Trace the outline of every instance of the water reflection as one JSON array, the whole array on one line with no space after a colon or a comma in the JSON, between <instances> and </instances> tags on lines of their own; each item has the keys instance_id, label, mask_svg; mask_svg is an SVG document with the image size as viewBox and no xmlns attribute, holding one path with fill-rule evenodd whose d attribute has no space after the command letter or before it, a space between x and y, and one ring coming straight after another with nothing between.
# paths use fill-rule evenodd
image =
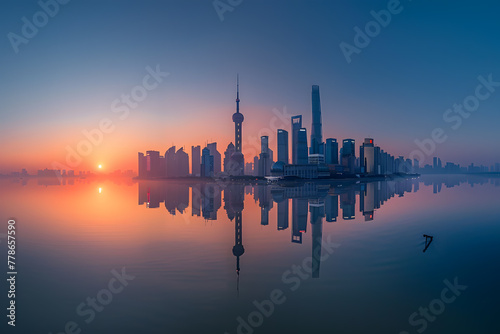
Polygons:
<instances>
[{"instance_id":1,"label":"water reflection","mask_svg":"<svg viewBox=\"0 0 500 334\"><path fill-rule=\"evenodd\" d=\"M43 330L54 332L75 316L74 309L82 300L100 290L111 269L126 265L133 274L140 273L131 288L107 309L87 331L102 334L106 326L119 333L151 332L150 328L141 328L134 319L150 319L159 332L185 332L234 333L235 318L253 312L253 301L266 299L274 288L288 288L282 281L283 273L306 259L309 278L257 332L270 333L279 325L280 332L315 332L364 333L376 328L376 332L395 333L408 328L408 317L419 307L439 296L443 280L457 278L471 287L464 296L469 302L446 307L446 315L428 327L428 333L459 332L470 323L475 325L485 309L494 309L498 256L497 240L499 233L497 201L500 179L495 177L426 175L418 179L401 179L363 183L309 183L278 186L169 181L147 181L68 178L64 184L56 179L2 179L3 212L15 212L26 227L22 233L24 247L20 247L20 256L24 264L25 289L20 289L19 299L26 308L22 313L39 315L36 320L49 319ZM330 240L343 244L327 262L320 259L327 257ZM41 302L55 297L52 310L42 308L31 299L34 294ZM492 329L494 317L489 317L482 325ZM37 326L20 332L35 332ZM34 207L25 211L26 202ZM473 305L484 305L482 310Z\"/></svg>"},{"instance_id":2,"label":"water reflection","mask_svg":"<svg viewBox=\"0 0 500 334\"><path fill-rule=\"evenodd\" d=\"M292 234L291 241L295 243L302 243L302 234L307 232L307 223L309 215L311 225L324 222L336 222L339 217L339 203L342 220L352 220L356 218L356 208L361 213L365 221L373 221L375 217L375 211L379 209L393 197L402 197L406 194L419 191L421 182L426 186L432 186L434 194L441 192L443 186L450 188L467 182L471 186L490 183L496 186L500 186L500 178L457 176L445 178L441 175L436 177L428 176L421 178L399 179L387 181L340 183L307 182L290 186L270 185L249 185L222 183L196 183L168 181L138 181L138 205L146 204L146 208L158 208L162 202L166 209L171 215L184 214L190 206L192 216L202 216L206 220L217 220L223 200L227 218L232 221L243 206L245 195L250 195L260 208L260 225L269 225L269 214L276 202L277 208L277 220L276 225L278 230L285 230L289 228L290 219L289 214L290 199L292 207Z\"/></svg>"},{"instance_id":3,"label":"water reflection","mask_svg":"<svg viewBox=\"0 0 500 334\"><path fill-rule=\"evenodd\" d=\"M350 221L356 219L356 209L361 214L365 222L373 222L376 218L375 212L392 198L419 191L421 183L432 188L434 193L439 193L443 186L450 188L465 183L472 185L490 183L500 187L500 179L468 176L456 176L444 177L441 175L422 178L396 179L387 181L327 183L315 182L307 182L285 186L281 185L250 185L223 183L196 183L169 181L138 181L138 205L144 205L148 208L159 208L162 202L169 215L186 214L189 208L192 216L201 216L206 220L217 220L223 200L225 213L230 221L234 220L235 240L232 252L236 259L236 272L239 279L240 267L240 257L244 254L242 213L246 194L260 207L260 224L266 226L270 224L270 212L275 204L277 205L276 226L278 231L290 230L292 243L302 244L303 236L310 228L312 236L313 279L320 276L320 261L322 245L323 223L333 223L339 221ZM424 235L426 239L424 253L432 243L432 236ZM291 203L291 219L290 216L290 201Z\"/></svg>"}]
</instances>

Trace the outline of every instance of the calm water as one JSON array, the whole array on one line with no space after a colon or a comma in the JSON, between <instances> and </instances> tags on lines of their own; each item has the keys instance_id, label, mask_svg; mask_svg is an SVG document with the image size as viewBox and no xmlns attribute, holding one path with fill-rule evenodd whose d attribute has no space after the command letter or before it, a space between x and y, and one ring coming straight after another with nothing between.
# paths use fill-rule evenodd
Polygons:
<instances>
[{"instance_id":1,"label":"calm water","mask_svg":"<svg viewBox=\"0 0 500 334\"><path fill-rule=\"evenodd\" d=\"M51 180L0 180L2 224L0 243L2 254L7 252L5 235L8 218L15 218L17 226L17 304L16 333L54 333L67 332L96 333L398 333L498 333L499 296L500 179L475 176L425 176L418 179L351 184L306 184L294 187L191 184L176 182L91 181L75 180L73 184L57 185ZM5 311L7 286L3 279L1 296Z\"/></svg>"}]
</instances>

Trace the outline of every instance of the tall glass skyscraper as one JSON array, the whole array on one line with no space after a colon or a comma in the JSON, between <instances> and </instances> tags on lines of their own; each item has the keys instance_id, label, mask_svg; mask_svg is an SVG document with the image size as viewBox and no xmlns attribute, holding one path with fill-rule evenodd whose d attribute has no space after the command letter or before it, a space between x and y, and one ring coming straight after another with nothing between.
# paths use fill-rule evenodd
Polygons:
<instances>
[{"instance_id":1,"label":"tall glass skyscraper","mask_svg":"<svg viewBox=\"0 0 500 334\"><path fill-rule=\"evenodd\" d=\"M355 153L355 143L354 139L344 139L343 141L342 152L342 164L344 167L346 172L354 173L355 171L355 160L356 162Z\"/></svg>"},{"instance_id":2,"label":"tall glass skyscraper","mask_svg":"<svg viewBox=\"0 0 500 334\"><path fill-rule=\"evenodd\" d=\"M303 165L308 164L308 157L307 150L308 152L307 139L307 132L305 128L300 128L298 132L297 141L297 164Z\"/></svg>"},{"instance_id":3,"label":"tall glass skyscraper","mask_svg":"<svg viewBox=\"0 0 500 334\"><path fill-rule=\"evenodd\" d=\"M328 164L337 164L339 163L338 154L338 144L336 139L332 138L328 138L327 140L326 138L325 153L325 163Z\"/></svg>"},{"instance_id":4,"label":"tall glass skyscraper","mask_svg":"<svg viewBox=\"0 0 500 334\"><path fill-rule=\"evenodd\" d=\"M278 154L277 161L280 161L286 164L290 163L289 162L289 153L288 136L288 132L282 129L278 129L277 134L277 142Z\"/></svg>"}]
</instances>

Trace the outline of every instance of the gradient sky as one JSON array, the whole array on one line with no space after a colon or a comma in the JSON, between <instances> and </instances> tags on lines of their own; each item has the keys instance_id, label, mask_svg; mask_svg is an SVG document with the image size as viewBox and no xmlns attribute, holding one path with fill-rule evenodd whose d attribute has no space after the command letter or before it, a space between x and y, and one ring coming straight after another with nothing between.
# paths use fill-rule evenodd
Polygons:
<instances>
[{"instance_id":1,"label":"gradient sky","mask_svg":"<svg viewBox=\"0 0 500 334\"><path fill-rule=\"evenodd\" d=\"M500 87L455 131L443 119L444 111L474 93L480 74L500 82L499 3L494 1L401 1L402 10L348 64L338 45L342 42L353 44L355 26L363 27L373 19L369 11L386 9L388 1L339 1L247 0L226 13L222 22L210 1L69 1L26 45L21 44L16 55L7 36L11 32L21 35L24 16L32 21L33 15L41 9L37 2L7 0L0 3L0 41L1 154L0 173L27 167L29 172L48 167L55 161L66 164L66 146L74 147L85 138L81 131L97 128L101 119L110 118L116 127L73 169L94 171L100 162L107 171L118 169L137 169L137 152L155 149L163 152L172 145L189 147L217 140L221 154L235 135L231 116L235 109L236 73L240 74L241 110L245 117L243 128L243 149L249 162L255 153L256 137L280 126L289 130L289 115L302 114L309 132L311 123L311 84L320 85L325 138L355 138L357 147L365 137L373 137L376 144L393 154L406 156L416 148L415 139L429 138L433 129L442 128L448 136L446 142L436 145L436 154L446 161L492 165L500 160L500 146L495 139L500 121ZM171 74L123 121L111 109L112 102L143 81L147 66L154 67ZM283 123L272 110L278 110L288 121ZM271 148L275 149L275 140L272 136Z\"/></svg>"}]
</instances>

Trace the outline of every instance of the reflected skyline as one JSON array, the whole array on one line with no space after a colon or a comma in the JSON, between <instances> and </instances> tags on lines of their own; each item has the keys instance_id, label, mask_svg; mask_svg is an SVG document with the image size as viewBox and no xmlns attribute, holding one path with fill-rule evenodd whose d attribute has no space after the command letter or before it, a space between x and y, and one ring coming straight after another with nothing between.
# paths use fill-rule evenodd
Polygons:
<instances>
[{"instance_id":1,"label":"reflected skyline","mask_svg":"<svg viewBox=\"0 0 500 334\"><path fill-rule=\"evenodd\" d=\"M407 193L418 192L421 188L421 184L426 187L432 187L433 193L440 193L444 187L451 188L465 183L472 186L490 183L496 186L500 186L500 178L489 178L469 176L449 176L443 180L442 176L427 176L423 178L396 179L388 181L356 182L332 184L317 182L305 182L299 185L291 186L267 185L253 185L205 183L196 183L177 181L138 181L138 205L146 204L146 208L158 208L163 203L168 212L173 215L186 213L186 209L190 207L191 215L201 216L206 220L216 220L223 201L224 205L223 209L231 222L234 218L236 212L233 205L236 192L243 202L250 198L261 207L260 224L264 226L269 225L269 213L276 205L278 214L275 224L278 231L287 230L291 222L292 230L292 242L300 243L300 235L307 232L307 225L308 217L311 225L319 221L333 222L356 219L356 213L361 214L366 222L375 220L375 212L393 197L403 197ZM289 215L291 205L291 220ZM250 195L246 199L244 195Z\"/></svg>"},{"instance_id":2,"label":"reflected skyline","mask_svg":"<svg viewBox=\"0 0 500 334\"><path fill-rule=\"evenodd\" d=\"M249 185L225 183L221 184L156 181L138 181L138 204L147 208L160 208L161 202L170 215L187 214L187 208L191 207L191 215L201 216L207 221L225 220L217 215L222 208L230 222L234 220L235 240L232 252L236 259L237 288L239 292L240 258L244 253L242 212L245 200L253 201L260 207L260 225L266 227L272 223L280 233L290 229L291 243L302 244L304 235L310 232L312 240L311 256L312 260L312 278L319 278L322 248L323 224L339 223L352 221L361 215L361 222L376 222L376 212L394 197L403 197L407 194L421 190L420 183L427 187L431 187L434 194L441 192L443 186L450 188L466 183L472 186L490 183L497 187L500 187L500 178L488 178L461 176L437 177L439 176L421 178L401 178L389 181L355 182L332 184L313 182L307 182L292 186L268 185ZM433 237L424 234L425 242L424 254L433 241ZM270 223L270 211L277 205L276 221Z\"/></svg>"},{"instance_id":3,"label":"reflected skyline","mask_svg":"<svg viewBox=\"0 0 500 334\"><path fill-rule=\"evenodd\" d=\"M55 309L39 311L38 305L29 303L31 290L22 289L20 299L29 312L47 320L44 330L53 332L66 323L70 315L64 313L98 290L102 280L107 278L110 268L124 266L137 278L126 292L99 317L108 325L124 326L117 331L124 333L141 332L141 325L122 315L131 311L142 317L150 316L158 325L158 331L234 333L235 318L252 312L254 300L263 301L274 288L288 289L287 301L258 332L271 333L278 326L289 332L311 328L316 332L363 333L372 328L385 332L395 332L408 328L408 317L419 305L435 298L435 292L441 290L443 280L458 276L461 283L472 286L464 296L473 300L446 308L451 317L433 323L429 333L442 332L442 326L455 330L476 317L473 305L494 306L495 263L498 231L496 202L500 188L500 178L465 175L438 176L370 182L299 183L288 186L198 182L74 179L72 183L46 179L1 179L3 212L13 207L20 212L16 220L28 223L29 229L22 230L23 244L19 255L27 265L23 270L24 278L34 285L43 301L64 285L69 293L57 296ZM292 284L280 281L286 271L287 282L301 281L301 288L291 295ZM364 322L352 322L353 318L371 311L376 313ZM331 242L341 245L326 262ZM456 313L469 314L464 321L456 321ZM333 316L317 317L326 309L332 310ZM310 268L301 274L304 280L292 268ZM74 263L74 271L67 271L66 263ZM387 314L391 314L390 321L380 322ZM295 317L297 310L301 310L301 317ZM88 327L92 332L101 326ZM71 212L76 219L67 220ZM23 195L27 202L17 201ZM38 275L46 279L41 283Z\"/></svg>"}]
</instances>

